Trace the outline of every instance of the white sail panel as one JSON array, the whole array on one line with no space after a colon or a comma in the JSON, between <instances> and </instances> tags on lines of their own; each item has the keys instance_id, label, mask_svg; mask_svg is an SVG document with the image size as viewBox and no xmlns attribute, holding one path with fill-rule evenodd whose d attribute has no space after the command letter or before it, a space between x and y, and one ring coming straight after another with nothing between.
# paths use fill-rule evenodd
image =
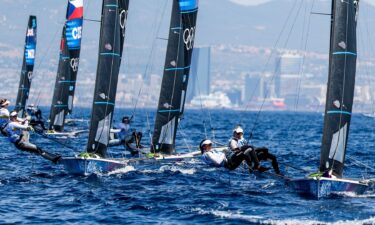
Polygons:
<instances>
[{"instance_id":1,"label":"white sail panel","mask_svg":"<svg viewBox=\"0 0 375 225\"><path fill-rule=\"evenodd\" d=\"M330 151L329 158L332 159L333 159L342 163L344 162L345 144L346 144L347 124L345 124L340 130L333 134Z\"/></svg>"},{"instance_id":2,"label":"white sail panel","mask_svg":"<svg viewBox=\"0 0 375 225\"><path fill-rule=\"evenodd\" d=\"M104 120L99 121L98 126L97 133L96 131L95 141L107 146L108 145L110 130L110 126L112 115L112 113L110 113L110 114L103 119Z\"/></svg>"},{"instance_id":3,"label":"white sail panel","mask_svg":"<svg viewBox=\"0 0 375 225\"><path fill-rule=\"evenodd\" d=\"M176 117L172 117L174 118L166 124L167 125L162 126L161 133L158 143L161 144L173 144L173 138L174 134L175 124Z\"/></svg>"},{"instance_id":4,"label":"white sail panel","mask_svg":"<svg viewBox=\"0 0 375 225\"><path fill-rule=\"evenodd\" d=\"M59 111L61 112L57 114L55 118L54 123L53 125L62 126L64 122L64 116L65 110L61 110L63 111Z\"/></svg>"}]
</instances>

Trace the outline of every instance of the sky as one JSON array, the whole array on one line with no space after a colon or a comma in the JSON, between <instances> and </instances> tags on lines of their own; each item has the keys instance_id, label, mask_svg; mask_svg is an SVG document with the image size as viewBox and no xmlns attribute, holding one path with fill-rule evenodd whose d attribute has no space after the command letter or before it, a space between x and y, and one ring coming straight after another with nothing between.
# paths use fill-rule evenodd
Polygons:
<instances>
[{"instance_id":1,"label":"sky","mask_svg":"<svg viewBox=\"0 0 375 225\"><path fill-rule=\"evenodd\" d=\"M273 0L228 0L234 3L240 4L241 5L250 6L254 6L266 3L271 1ZM362 0L370 4L375 6L375 0ZM327 0L319 0L322 1L329 1Z\"/></svg>"}]
</instances>

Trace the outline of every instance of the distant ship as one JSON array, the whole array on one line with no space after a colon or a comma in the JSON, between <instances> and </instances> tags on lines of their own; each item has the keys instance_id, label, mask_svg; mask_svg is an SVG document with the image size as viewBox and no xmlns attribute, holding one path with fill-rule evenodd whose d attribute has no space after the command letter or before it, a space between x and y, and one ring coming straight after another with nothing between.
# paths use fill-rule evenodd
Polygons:
<instances>
[{"instance_id":1,"label":"distant ship","mask_svg":"<svg viewBox=\"0 0 375 225\"><path fill-rule=\"evenodd\" d=\"M189 105L194 108L196 107L211 108L232 108L232 106L231 102L229 98L225 93L221 92L215 92L208 95L195 96L191 101Z\"/></svg>"}]
</instances>

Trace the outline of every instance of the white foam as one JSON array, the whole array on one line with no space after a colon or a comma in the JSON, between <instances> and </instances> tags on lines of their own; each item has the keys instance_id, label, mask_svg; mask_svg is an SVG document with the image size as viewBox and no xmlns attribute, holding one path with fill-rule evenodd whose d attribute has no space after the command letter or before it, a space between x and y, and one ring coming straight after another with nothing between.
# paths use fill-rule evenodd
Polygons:
<instances>
[{"instance_id":1,"label":"white foam","mask_svg":"<svg viewBox=\"0 0 375 225\"><path fill-rule=\"evenodd\" d=\"M135 168L132 166L126 166L126 167L115 170L107 174L109 175L124 174L130 172L135 171Z\"/></svg>"},{"instance_id":2,"label":"white foam","mask_svg":"<svg viewBox=\"0 0 375 225\"><path fill-rule=\"evenodd\" d=\"M368 194L358 194L351 192L338 192L340 193L336 193L336 195L347 197L356 198L375 198L375 194L374 193Z\"/></svg>"},{"instance_id":3,"label":"white foam","mask_svg":"<svg viewBox=\"0 0 375 225\"><path fill-rule=\"evenodd\" d=\"M168 165L160 167L159 171L163 172L166 171L179 172L183 174L193 175L196 171L196 169L192 168L187 169L175 166L166 166Z\"/></svg>"},{"instance_id":4,"label":"white foam","mask_svg":"<svg viewBox=\"0 0 375 225\"><path fill-rule=\"evenodd\" d=\"M279 220L275 219L265 219L264 217L251 215L244 215L241 211L237 211L231 212L232 211L212 210L204 210L200 208L195 208L191 210L201 215L213 215L220 218L224 219L241 220L246 221L252 223L264 224L279 225L301 225L299 224L308 225L326 224L335 225L354 225L371 224L375 224L375 217L370 218L362 220L341 220L334 222L330 223L323 221L314 220L284 219Z\"/></svg>"}]
</instances>

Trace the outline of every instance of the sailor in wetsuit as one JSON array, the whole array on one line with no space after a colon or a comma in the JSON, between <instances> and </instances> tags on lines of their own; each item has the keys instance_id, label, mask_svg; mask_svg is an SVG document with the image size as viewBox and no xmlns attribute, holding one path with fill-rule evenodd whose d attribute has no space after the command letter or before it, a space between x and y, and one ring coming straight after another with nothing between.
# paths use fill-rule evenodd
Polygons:
<instances>
[{"instance_id":1,"label":"sailor in wetsuit","mask_svg":"<svg viewBox=\"0 0 375 225\"><path fill-rule=\"evenodd\" d=\"M141 147L140 144L142 138L142 134L141 132L137 132L135 129L131 129L130 122L131 121L128 116L124 116L122 119L122 121L118 126L118 127L120 130L119 134L118 132L118 137L122 142L126 144L135 143L137 148Z\"/></svg>"},{"instance_id":2,"label":"sailor in wetsuit","mask_svg":"<svg viewBox=\"0 0 375 225\"><path fill-rule=\"evenodd\" d=\"M234 152L250 151L249 155L251 156L252 161L254 164L253 169L261 171L261 172L266 170L266 168L260 166L260 161L268 161L268 160L272 162L272 166L276 174L280 174L280 172L278 164L276 157L272 154L270 154L268 149L264 147L258 148L248 144L248 142L243 136L244 132L242 128L239 126L233 130L233 137L230 139L229 144L229 149L233 151Z\"/></svg>"},{"instance_id":3,"label":"sailor in wetsuit","mask_svg":"<svg viewBox=\"0 0 375 225\"><path fill-rule=\"evenodd\" d=\"M53 163L57 163L59 159L60 161L61 156L46 152L37 146L29 142L28 137L28 132L26 132L34 129L29 125L27 120L25 120L22 125L22 123L18 121L18 117L17 119L18 113L14 110L10 115L10 121L6 127L6 131L8 136L9 141L14 144L17 149L42 156L44 158L53 162Z\"/></svg>"},{"instance_id":4,"label":"sailor in wetsuit","mask_svg":"<svg viewBox=\"0 0 375 225\"><path fill-rule=\"evenodd\" d=\"M249 171L252 171L251 165L252 165L250 153L251 151L252 150L239 153L236 153L228 149L224 151L220 151L213 149L212 148L212 144L211 140L205 139L200 144L200 148L202 155L202 159L206 164L217 167L224 167L230 170L234 170L239 167L244 160L249 167Z\"/></svg>"},{"instance_id":5,"label":"sailor in wetsuit","mask_svg":"<svg viewBox=\"0 0 375 225\"><path fill-rule=\"evenodd\" d=\"M2 135L7 136L5 129L5 128L9 122L9 112L8 107L10 103L10 101L6 99L0 99L0 131Z\"/></svg>"},{"instance_id":6,"label":"sailor in wetsuit","mask_svg":"<svg viewBox=\"0 0 375 225\"><path fill-rule=\"evenodd\" d=\"M31 104L26 107L27 114L31 117L30 121L30 125L34 127L35 128L39 126L41 129L46 130L47 130L44 124L44 119L43 119L41 110L36 106L34 106L35 105Z\"/></svg>"}]
</instances>

